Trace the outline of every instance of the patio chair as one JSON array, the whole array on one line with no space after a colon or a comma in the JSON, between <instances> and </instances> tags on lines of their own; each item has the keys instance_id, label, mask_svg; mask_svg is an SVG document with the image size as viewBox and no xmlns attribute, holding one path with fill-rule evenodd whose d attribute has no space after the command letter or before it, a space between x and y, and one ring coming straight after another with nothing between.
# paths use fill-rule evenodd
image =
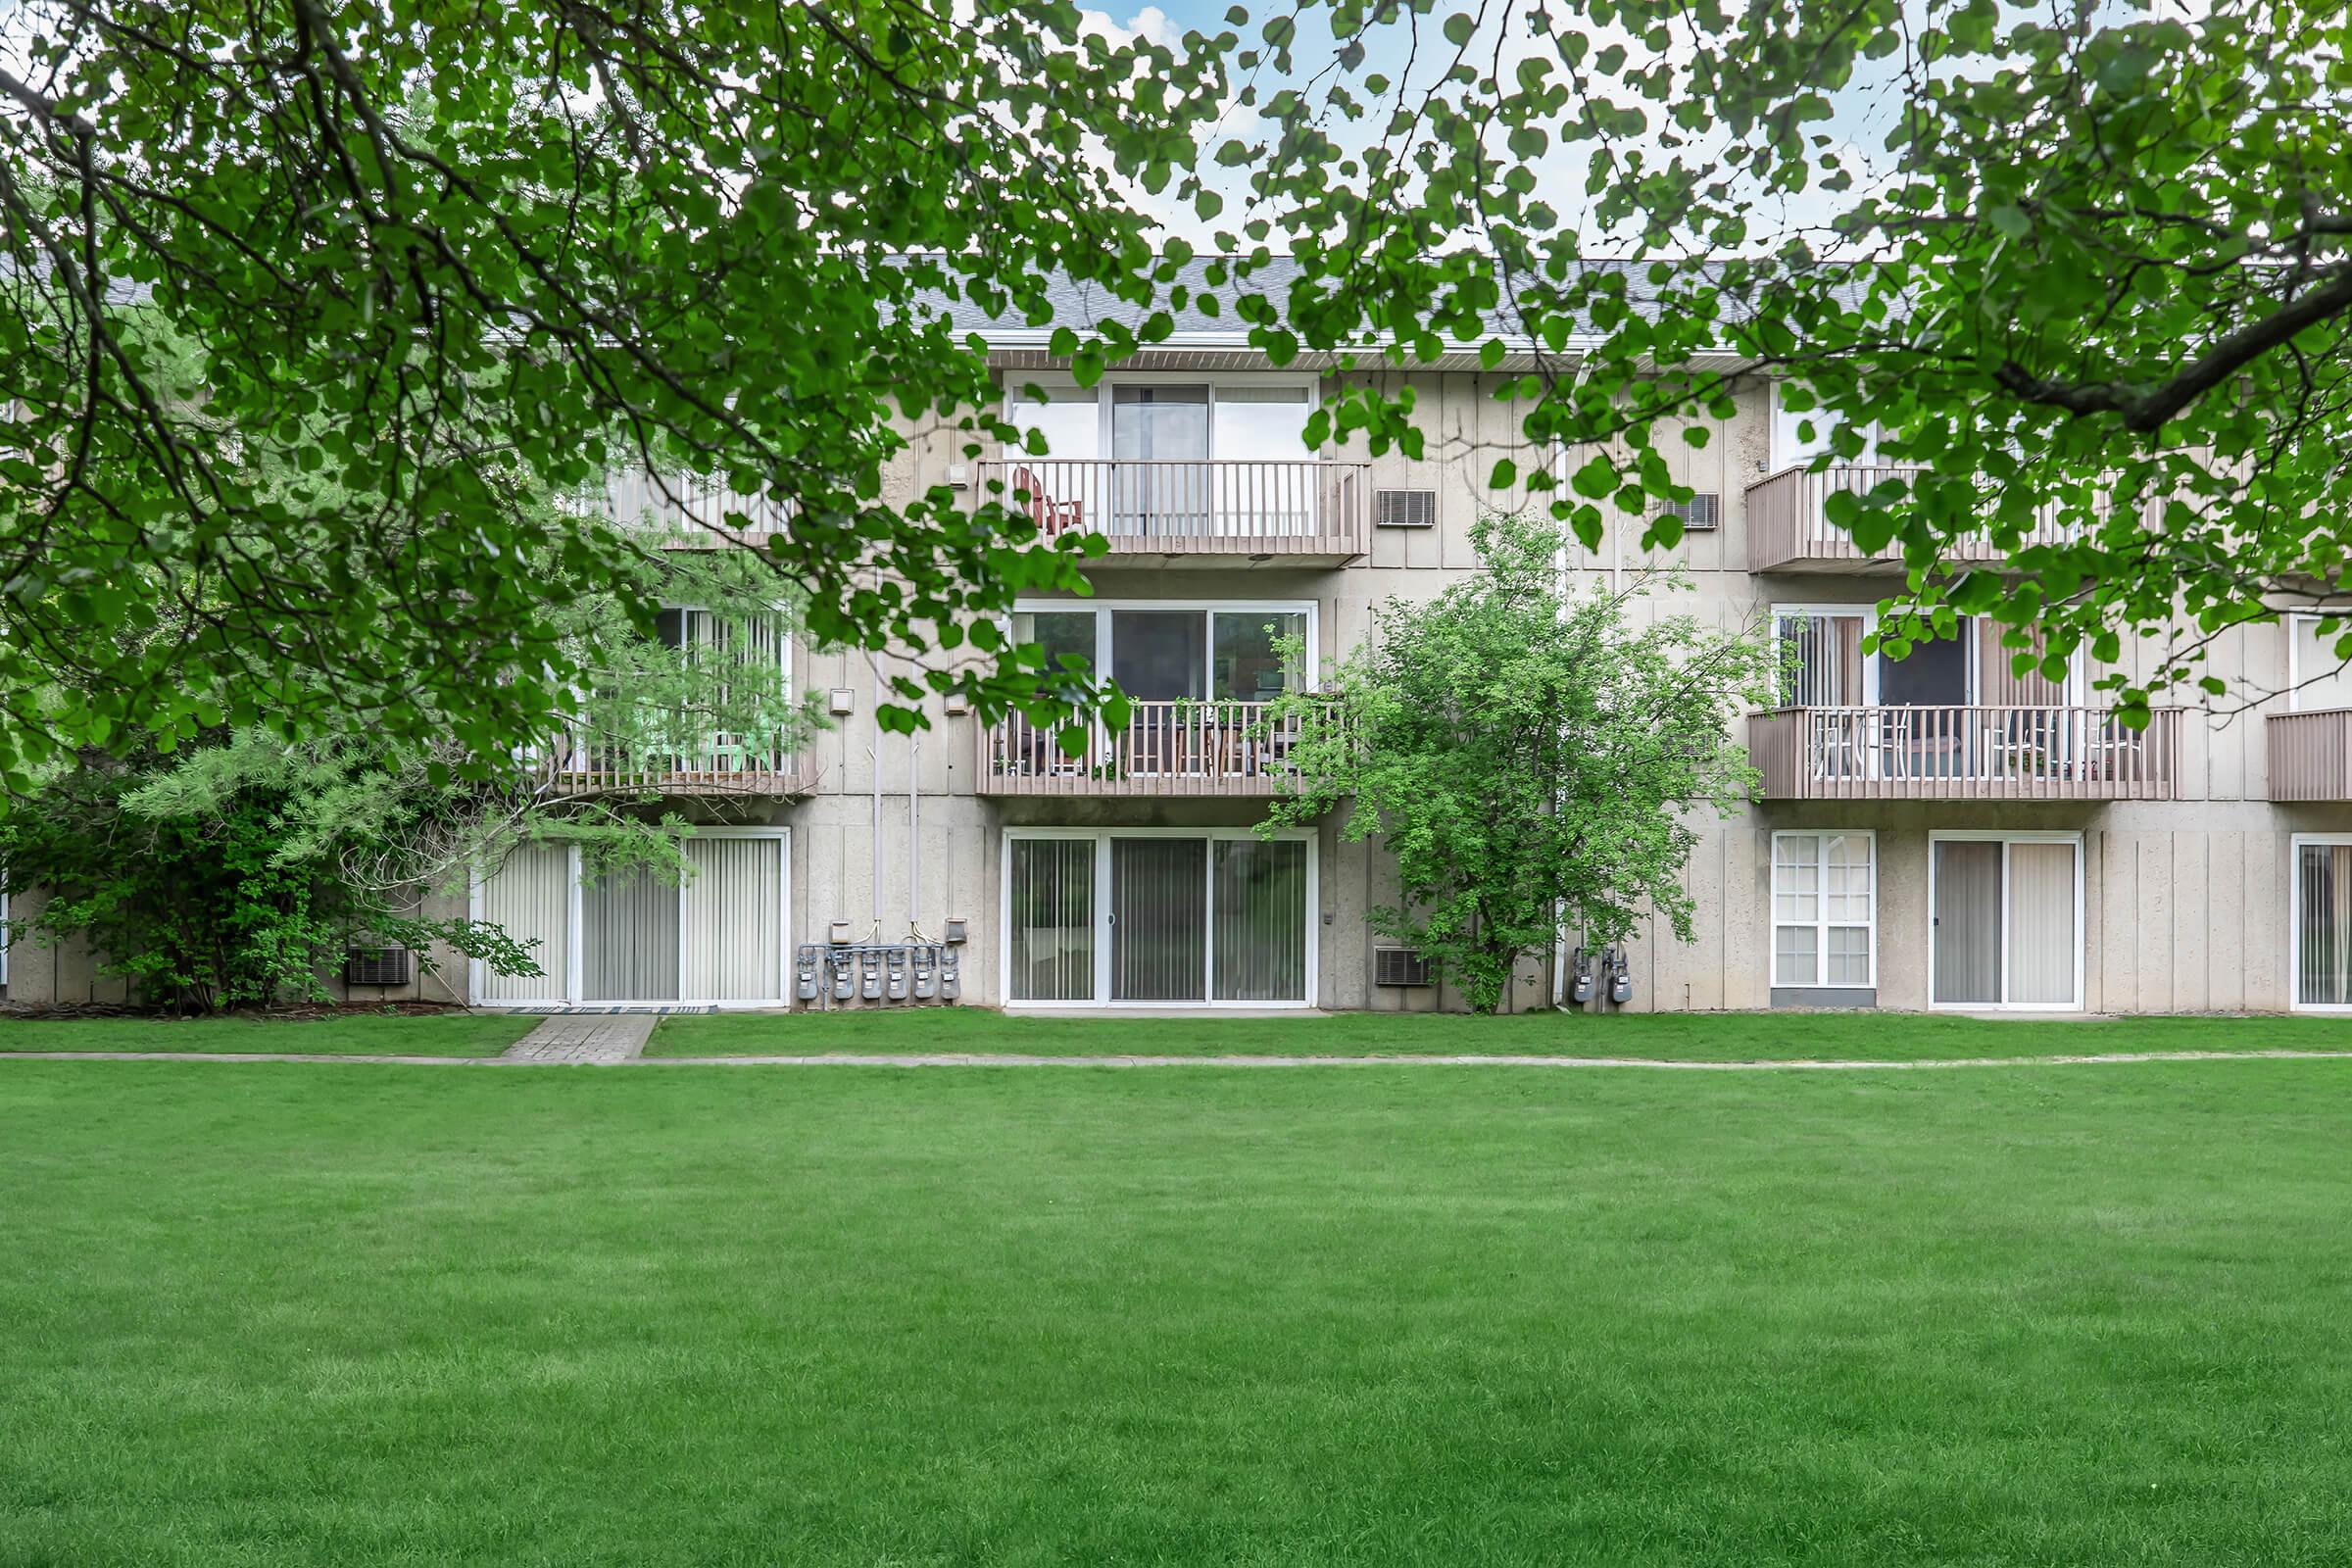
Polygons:
<instances>
[{"instance_id":1,"label":"patio chair","mask_svg":"<svg viewBox=\"0 0 2352 1568\"><path fill-rule=\"evenodd\" d=\"M1063 531L1083 527L1083 505L1077 501L1060 501L1050 496L1031 468L1023 465L1012 471L1012 488L1015 493L1027 495L1026 509L1044 536L1052 537Z\"/></svg>"}]
</instances>

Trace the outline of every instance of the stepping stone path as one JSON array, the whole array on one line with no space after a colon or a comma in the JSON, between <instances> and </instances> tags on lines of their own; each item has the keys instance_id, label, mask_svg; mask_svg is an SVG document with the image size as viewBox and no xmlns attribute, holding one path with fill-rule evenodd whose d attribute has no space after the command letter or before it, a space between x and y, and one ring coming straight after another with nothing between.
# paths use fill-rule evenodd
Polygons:
<instances>
[{"instance_id":1,"label":"stepping stone path","mask_svg":"<svg viewBox=\"0 0 2352 1568\"><path fill-rule=\"evenodd\" d=\"M537 1026L503 1054L502 1060L522 1062L607 1064L625 1062L640 1058L657 1019L654 1014L638 1012L558 1014Z\"/></svg>"}]
</instances>

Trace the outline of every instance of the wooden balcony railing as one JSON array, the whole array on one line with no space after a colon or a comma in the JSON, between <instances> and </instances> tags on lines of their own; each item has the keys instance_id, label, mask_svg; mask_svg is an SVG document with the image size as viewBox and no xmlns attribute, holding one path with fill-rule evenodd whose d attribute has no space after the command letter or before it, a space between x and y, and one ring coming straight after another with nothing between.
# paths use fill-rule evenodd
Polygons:
<instances>
[{"instance_id":1,"label":"wooden balcony railing","mask_svg":"<svg viewBox=\"0 0 2352 1568\"><path fill-rule=\"evenodd\" d=\"M1924 470L1912 465L1835 466L1818 472L1787 468L1746 488L1745 516L1750 571L1849 568L1900 561L1893 550L1866 556L1847 533L1828 520L1828 498L1840 491L1866 495L1889 479L1907 479ZM1973 563L1997 561L2004 556L1988 536L1956 542L1946 555L1949 560ZM2027 533L2022 545L2066 543L2070 529L2046 514Z\"/></svg>"},{"instance_id":2,"label":"wooden balcony railing","mask_svg":"<svg viewBox=\"0 0 2352 1568\"><path fill-rule=\"evenodd\" d=\"M2352 710L2338 709L2268 715L2265 721L2269 797L2273 802L2352 802Z\"/></svg>"},{"instance_id":3,"label":"wooden balcony railing","mask_svg":"<svg viewBox=\"0 0 2352 1568\"><path fill-rule=\"evenodd\" d=\"M980 793L998 795L1124 796L1269 796L1275 794L1285 761L1300 731L1296 721L1270 720L1267 703L1198 701L1133 703L1128 724L1116 731L1099 723L1086 730L1086 747L1074 757L1059 750L1054 729L1015 713L981 734Z\"/></svg>"},{"instance_id":4,"label":"wooden balcony railing","mask_svg":"<svg viewBox=\"0 0 2352 1568\"><path fill-rule=\"evenodd\" d=\"M2180 776L2180 710L2156 710L2146 730L2130 729L2105 709L1972 706L1786 709L1751 716L1748 747L1766 799L2100 800L2177 798Z\"/></svg>"},{"instance_id":5,"label":"wooden balcony railing","mask_svg":"<svg viewBox=\"0 0 2352 1568\"><path fill-rule=\"evenodd\" d=\"M810 793L818 775L814 757L720 739L677 750L578 747L563 741L541 758L538 765L549 789L559 795L648 793L684 796L791 798Z\"/></svg>"},{"instance_id":6,"label":"wooden balcony railing","mask_svg":"<svg viewBox=\"0 0 2352 1568\"><path fill-rule=\"evenodd\" d=\"M1023 459L979 464L980 495L1030 514L1048 537L1084 530L1104 535L1114 553L1345 558L1363 552L1370 492L1366 464L1320 461L1173 461Z\"/></svg>"}]
</instances>

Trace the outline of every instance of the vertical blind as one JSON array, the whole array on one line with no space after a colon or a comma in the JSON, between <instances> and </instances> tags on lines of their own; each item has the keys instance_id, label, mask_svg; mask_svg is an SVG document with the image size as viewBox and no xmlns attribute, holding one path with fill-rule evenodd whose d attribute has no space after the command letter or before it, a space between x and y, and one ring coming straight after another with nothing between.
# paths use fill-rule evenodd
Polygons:
<instances>
[{"instance_id":1,"label":"vertical blind","mask_svg":"<svg viewBox=\"0 0 2352 1568\"><path fill-rule=\"evenodd\" d=\"M564 846L525 845L515 848L482 886L482 919L501 928L512 940L528 947L542 976L502 976L483 966L478 998L485 1003L545 1002L564 997L569 947L570 882L569 852Z\"/></svg>"},{"instance_id":2,"label":"vertical blind","mask_svg":"<svg viewBox=\"0 0 2352 1568\"><path fill-rule=\"evenodd\" d=\"M643 872L613 874L583 883L576 891L580 963L576 984L568 971L575 899L569 851L562 846L525 846L514 851L481 886L482 917L532 949L545 977L520 979L482 972L478 998L485 1003L545 1002L572 998L586 1002L778 1002L785 998L785 841L781 836L690 836L682 847L690 873L683 884Z\"/></svg>"},{"instance_id":3,"label":"vertical blind","mask_svg":"<svg viewBox=\"0 0 2352 1568\"><path fill-rule=\"evenodd\" d=\"M641 870L601 877L584 885L581 895L582 946L581 1000L601 1002L668 1001L678 1000L679 891L676 885Z\"/></svg>"},{"instance_id":4,"label":"vertical blind","mask_svg":"<svg viewBox=\"0 0 2352 1568\"><path fill-rule=\"evenodd\" d=\"M1311 1000L1307 959L1309 845L1303 840L1109 835L1101 838L1015 838L1007 846L1008 1000L1030 1002L1202 1003L1294 1003ZM1097 954L1107 959L1108 992L1097 992ZM1107 903L1097 906L1097 871L1108 873Z\"/></svg>"},{"instance_id":5,"label":"vertical blind","mask_svg":"<svg viewBox=\"0 0 2352 1568\"><path fill-rule=\"evenodd\" d=\"M2336 1005L2352 1004L2352 845L2303 845L2297 854L2298 946L2297 1001L2303 1004Z\"/></svg>"},{"instance_id":6,"label":"vertical blind","mask_svg":"<svg viewBox=\"0 0 2352 1568\"><path fill-rule=\"evenodd\" d=\"M1206 842L1200 839L1112 839L1112 1000L1126 1002L1197 1002L1206 999Z\"/></svg>"},{"instance_id":7,"label":"vertical blind","mask_svg":"<svg viewBox=\"0 0 2352 1568\"><path fill-rule=\"evenodd\" d=\"M2002 845L1996 841L1944 841L1935 842L1933 1000L1938 1003L1991 1004L2000 1003L2000 973Z\"/></svg>"},{"instance_id":8,"label":"vertical blind","mask_svg":"<svg viewBox=\"0 0 2352 1568\"><path fill-rule=\"evenodd\" d=\"M773 838L691 838L684 847L693 875L681 891L682 918L679 955L680 992L684 998L705 1001L769 1001L783 997L783 842Z\"/></svg>"},{"instance_id":9,"label":"vertical blind","mask_svg":"<svg viewBox=\"0 0 2352 1568\"><path fill-rule=\"evenodd\" d=\"M2076 845L2069 843L2016 842L2009 845L2009 932L2008 1002L2025 1004L2074 1005L2078 940L2075 924Z\"/></svg>"},{"instance_id":10,"label":"vertical blind","mask_svg":"<svg viewBox=\"0 0 2352 1568\"><path fill-rule=\"evenodd\" d=\"M1095 986L1094 843L1090 840L1051 839L1013 839L1007 849L1009 997L1021 1001L1084 1001L1093 999Z\"/></svg>"},{"instance_id":11,"label":"vertical blind","mask_svg":"<svg viewBox=\"0 0 2352 1568\"><path fill-rule=\"evenodd\" d=\"M1252 839L1214 841L1213 934L1215 1000L1237 1002L1305 1001L1306 844L1298 840L1260 841Z\"/></svg>"},{"instance_id":12,"label":"vertical blind","mask_svg":"<svg viewBox=\"0 0 2352 1568\"><path fill-rule=\"evenodd\" d=\"M1791 707L1827 707L1857 706L1863 702L1863 663L1861 645L1864 634L1864 616L1857 615L1787 615L1779 620L1784 662L1784 702Z\"/></svg>"},{"instance_id":13,"label":"vertical blind","mask_svg":"<svg viewBox=\"0 0 2352 1568\"><path fill-rule=\"evenodd\" d=\"M2069 841L1938 841L1935 846L1934 1002L1949 1004L2076 1006L2080 942L2076 905L2078 845Z\"/></svg>"}]
</instances>

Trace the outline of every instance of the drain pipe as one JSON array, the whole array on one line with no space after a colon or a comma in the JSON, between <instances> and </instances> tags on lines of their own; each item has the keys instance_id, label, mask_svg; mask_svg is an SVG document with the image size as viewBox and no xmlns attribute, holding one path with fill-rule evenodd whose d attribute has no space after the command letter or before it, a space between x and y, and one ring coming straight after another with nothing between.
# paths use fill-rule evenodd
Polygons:
<instances>
[{"instance_id":1,"label":"drain pipe","mask_svg":"<svg viewBox=\"0 0 2352 1568\"><path fill-rule=\"evenodd\" d=\"M909 881L907 897L908 939L919 940L920 839L919 834L919 764L921 733L919 728L909 733L909 754L907 775L907 811L908 831L907 865Z\"/></svg>"}]
</instances>

